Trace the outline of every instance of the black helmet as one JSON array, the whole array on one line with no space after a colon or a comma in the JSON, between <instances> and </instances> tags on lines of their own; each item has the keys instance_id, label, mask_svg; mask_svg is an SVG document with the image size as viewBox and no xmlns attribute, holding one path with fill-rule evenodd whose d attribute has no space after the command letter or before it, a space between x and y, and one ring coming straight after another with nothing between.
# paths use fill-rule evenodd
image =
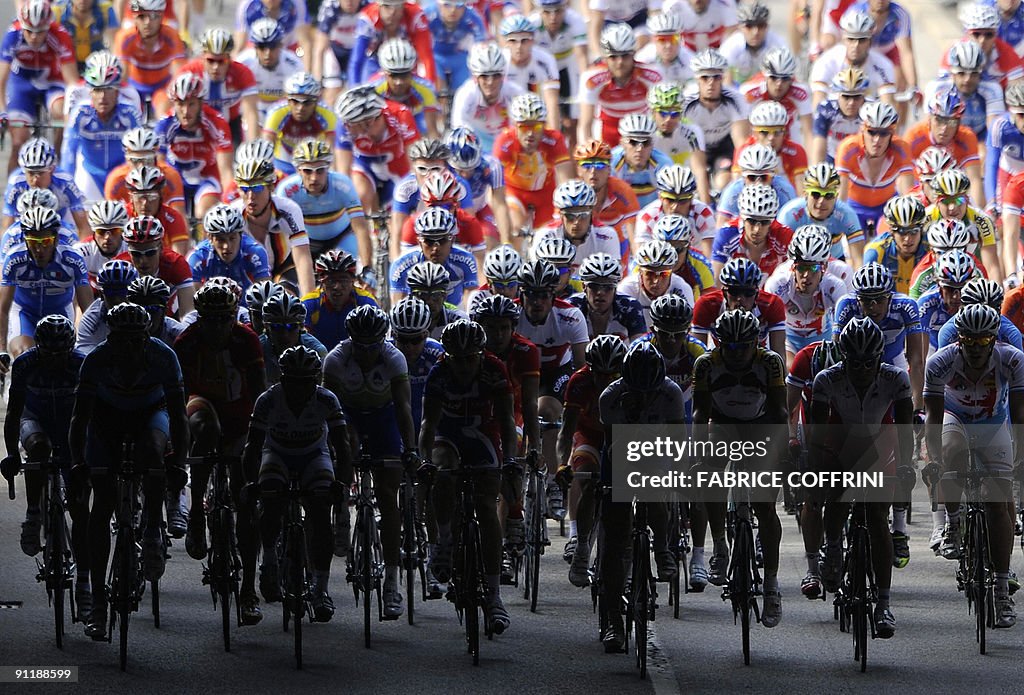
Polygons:
<instances>
[{"instance_id":1,"label":"black helmet","mask_svg":"<svg viewBox=\"0 0 1024 695\"><path fill-rule=\"evenodd\" d=\"M593 372L606 374L619 373L622 368L623 360L626 354L626 347L622 340L617 336L609 334L604 334L598 336L591 341L586 348L585 355L586 362Z\"/></svg>"},{"instance_id":2,"label":"black helmet","mask_svg":"<svg viewBox=\"0 0 1024 695\"><path fill-rule=\"evenodd\" d=\"M632 346L624 356L621 372L622 378L630 388L641 391L650 391L662 383L666 375L666 369L663 357L656 347L651 342L639 342Z\"/></svg>"},{"instance_id":3,"label":"black helmet","mask_svg":"<svg viewBox=\"0 0 1024 695\"><path fill-rule=\"evenodd\" d=\"M322 361L317 352L305 346L298 345L287 349L281 354L278 360L278 364L282 377L302 378L319 377L322 370Z\"/></svg>"},{"instance_id":4,"label":"black helmet","mask_svg":"<svg viewBox=\"0 0 1024 695\"><path fill-rule=\"evenodd\" d=\"M44 317L36 324L34 340L39 351L50 353L64 353L69 352L74 348L76 336L73 323L66 316L58 314L52 314Z\"/></svg>"},{"instance_id":5,"label":"black helmet","mask_svg":"<svg viewBox=\"0 0 1024 695\"><path fill-rule=\"evenodd\" d=\"M441 341L446 353L455 356L465 356L481 352L486 344L486 335L482 327L477 322L461 319L448 324L443 330Z\"/></svg>"},{"instance_id":6,"label":"black helmet","mask_svg":"<svg viewBox=\"0 0 1024 695\"><path fill-rule=\"evenodd\" d=\"M388 316L384 311L374 305L362 305L350 312L346 318L345 325L351 339L355 342L370 344L382 341L387 333L389 325Z\"/></svg>"}]
</instances>

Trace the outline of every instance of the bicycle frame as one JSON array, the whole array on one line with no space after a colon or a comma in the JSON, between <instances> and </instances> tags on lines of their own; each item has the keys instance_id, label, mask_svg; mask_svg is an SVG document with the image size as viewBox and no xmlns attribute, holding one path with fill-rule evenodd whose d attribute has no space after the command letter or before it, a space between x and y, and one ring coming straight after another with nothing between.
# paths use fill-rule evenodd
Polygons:
<instances>
[{"instance_id":1,"label":"bicycle frame","mask_svg":"<svg viewBox=\"0 0 1024 695\"><path fill-rule=\"evenodd\" d=\"M863 502L855 502L852 508L846 538L847 544L839 590L834 599L834 613L839 620L840 632L852 632L854 648L853 658L860 663L860 671L865 673L867 664L868 636L873 639L877 636L873 619L873 609L879 599L872 561L871 541L866 519L866 508Z\"/></svg>"},{"instance_id":2,"label":"bicycle frame","mask_svg":"<svg viewBox=\"0 0 1024 695\"><path fill-rule=\"evenodd\" d=\"M422 601L428 601L426 578L426 530L421 517L417 492L418 485L413 475L407 471L404 475L402 485L399 492L399 505L402 512L403 523L402 530L402 543L403 569L405 573L408 624L414 625L414 611L415 581L418 574L421 586Z\"/></svg>"},{"instance_id":3,"label":"bicycle frame","mask_svg":"<svg viewBox=\"0 0 1024 695\"><path fill-rule=\"evenodd\" d=\"M282 528L282 540L278 548L278 563L280 574L284 631L288 631L290 621L293 628L296 669L302 669L302 617L309 616L312 623L311 588L309 580L309 569L311 565L308 554L301 500L310 497L313 493L300 490L299 469L291 469L289 477L289 486L285 494L287 501L284 513L284 524Z\"/></svg>"},{"instance_id":4,"label":"bicycle frame","mask_svg":"<svg viewBox=\"0 0 1024 695\"><path fill-rule=\"evenodd\" d=\"M745 487L737 500L736 490L730 491L729 518L728 526L732 529L733 545L728 572L728 580L722 594L722 601L730 599L735 623L738 618L742 631L742 648L745 666L750 664L750 619L752 613L757 623L761 621L760 607L756 599L763 595L762 579L757 567L752 508L749 489Z\"/></svg>"},{"instance_id":5,"label":"bicycle frame","mask_svg":"<svg viewBox=\"0 0 1024 695\"><path fill-rule=\"evenodd\" d=\"M626 605L626 633L634 631L636 664L640 672L640 679L646 679L647 671L647 623L654 620L657 606L657 592L656 579L651 570L651 554L653 538L647 519L647 504L642 502L634 502L631 570L628 588L623 598Z\"/></svg>"},{"instance_id":6,"label":"bicycle frame","mask_svg":"<svg viewBox=\"0 0 1024 695\"><path fill-rule=\"evenodd\" d=\"M995 621L994 598L994 579L989 541L989 531L982 493L983 479L992 475L986 473L980 456L971 447L968 458L968 468L965 474L959 476L954 472L944 473L943 478L959 478L964 481L965 517L960 545L960 556L956 573L958 590L963 591L967 600L969 612L973 612L975 616L976 639L980 654L986 654L986 629L994 626Z\"/></svg>"},{"instance_id":7,"label":"bicycle frame","mask_svg":"<svg viewBox=\"0 0 1024 695\"><path fill-rule=\"evenodd\" d=\"M491 591L485 579L480 531L474 499L476 482L474 476L489 472L489 468L476 468L462 465L453 473L457 476L456 497L456 518L452 527L459 529L453 553L452 575L449 585L448 599L454 603L460 622L466 627L467 651L472 657L474 666L479 665L480 617ZM485 635L491 637L489 625L485 622Z\"/></svg>"},{"instance_id":8,"label":"bicycle frame","mask_svg":"<svg viewBox=\"0 0 1024 695\"><path fill-rule=\"evenodd\" d=\"M545 552L545 547L550 545L547 529L546 519L547 515L546 472L538 467L538 457L528 456L516 460L524 465L526 472L526 487L524 493L524 518L526 522L526 546L522 564L525 568L524 599L530 600L530 610L535 613L537 608L541 558Z\"/></svg>"},{"instance_id":9,"label":"bicycle frame","mask_svg":"<svg viewBox=\"0 0 1024 695\"><path fill-rule=\"evenodd\" d=\"M384 621L382 593L384 570L383 551L379 533L371 469L375 461L368 455L364 454L356 465L357 491L355 502L356 515L346 577L352 585L356 602L362 600L364 624L364 642L366 648L370 648L371 642L371 595L376 593L377 613L378 621Z\"/></svg>"}]
</instances>

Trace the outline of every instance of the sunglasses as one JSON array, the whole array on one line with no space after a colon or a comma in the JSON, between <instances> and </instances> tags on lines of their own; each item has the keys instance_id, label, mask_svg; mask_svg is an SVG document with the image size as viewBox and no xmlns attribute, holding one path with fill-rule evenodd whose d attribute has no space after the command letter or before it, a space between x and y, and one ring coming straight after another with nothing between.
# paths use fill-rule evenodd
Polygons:
<instances>
[{"instance_id":1,"label":"sunglasses","mask_svg":"<svg viewBox=\"0 0 1024 695\"><path fill-rule=\"evenodd\" d=\"M591 170L603 170L610 167L610 162L599 160L587 160L579 162L579 166L584 169Z\"/></svg>"},{"instance_id":2,"label":"sunglasses","mask_svg":"<svg viewBox=\"0 0 1024 695\"><path fill-rule=\"evenodd\" d=\"M398 80L411 79L412 75L412 71L395 71L393 72L387 72L387 76L390 78L396 79Z\"/></svg>"},{"instance_id":3,"label":"sunglasses","mask_svg":"<svg viewBox=\"0 0 1024 695\"><path fill-rule=\"evenodd\" d=\"M516 125L517 129L521 132L539 132L543 130L544 124L539 122L537 123L517 123Z\"/></svg>"},{"instance_id":4,"label":"sunglasses","mask_svg":"<svg viewBox=\"0 0 1024 695\"><path fill-rule=\"evenodd\" d=\"M733 350L738 351L748 349L753 347L756 345L756 341L750 340L752 341L724 342L720 343L720 346L728 350Z\"/></svg>"},{"instance_id":5,"label":"sunglasses","mask_svg":"<svg viewBox=\"0 0 1024 695\"><path fill-rule=\"evenodd\" d=\"M146 200L151 200L158 199L162 196L159 191L129 191L130 195Z\"/></svg>"},{"instance_id":6,"label":"sunglasses","mask_svg":"<svg viewBox=\"0 0 1024 695\"><path fill-rule=\"evenodd\" d=\"M166 304L148 304L143 306L150 314L156 313L163 314L167 309Z\"/></svg>"},{"instance_id":7,"label":"sunglasses","mask_svg":"<svg viewBox=\"0 0 1024 695\"><path fill-rule=\"evenodd\" d=\"M56 236L35 236L25 235L24 238L26 242L36 244L44 245L48 245L54 243L56 239Z\"/></svg>"},{"instance_id":8,"label":"sunglasses","mask_svg":"<svg viewBox=\"0 0 1024 695\"><path fill-rule=\"evenodd\" d=\"M669 277L673 274L671 270L652 270L642 268L641 273L645 276L652 279L664 279Z\"/></svg>"},{"instance_id":9,"label":"sunglasses","mask_svg":"<svg viewBox=\"0 0 1024 695\"><path fill-rule=\"evenodd\" d=\"M961 335L958 340L962 346L987 346L992 344L996 340L996 336L989 335L979 336L971 336Z\"/></svg>"},{"instance_id":10,"label":"sunglasses","mask_svg":"<svg viewBox=\"0 0 1024 695\"><path fill-rule=\"evenodd\" d=\"M771 180L772 176L771 174L745 174L744 177L747 182L750 183L767 182Z\"/></svg>"},{"instance_id":11,"label":"sunglasses","mask_svg":"<svg viewBox=\"0 0 1024 695\"><path fill-rule=\"evenodd\" d=\"M724 287L723 289L723 293L736 297L750 298L755 296L758 290L754 288Z\"/></svg>"},{"instance_id":12,"label":"sunglasses","mask_svg":"<svg viewBox=\"0 0 1024 695\"><path fill-rule=\"evenodd\" d=\"M568 275L571 271L571 266L556 266L560 276Z\"/></svg>"},{"instance_id":13,"label":"sunglasses","mask_svg":"<svg viewBox=\"0 0 1024 695\"><path fill-rule=\"evenodd\" d=\"M137 258L149 258L157 255L161 252L161 248L153 248L149 249L143 250L130 249L130 253L132 257Z\"/></svg>"},{"instance_id":14,"label":"sunglasses","mask_svg":"<svg viewBox=\"0 0 1024 695\"><path fill-rule=\"evenodd\" d=\"M574 211L576 212L561 211L560 214L561 217L568 220L579 220L587 218L591 215L591 211Z\"/></svg>"},{"instance_id":15,"label":"sunglasses","mask_svg":"<svg viewBox=\"0 0 1024 695\"><path fill-rule=\"evenodd\" d=\"M126 160L133 165L151 165L156 161L156 157L155 153L150 155L146 155L126 156Z\"/></svg>"},{"instance_id":16,"label":"sunglasses","mask_svg":"<svg viewBox=\"0 0 1024 695\"><path fill-rule=\"evenodd\" d=\"M669 35L657 35L654 40L658 43L669 44L674 44L679 42L679 36L674 34Z\"/></svg>"},{"instance_id":17,"label":"sunglasses","mask_svg":"<svg viewBox=\"0 0 1024 695\"><path fill-rule=\"evenodd\" d=\"M595 293L615 292L617 286L613 284L593 283L587 283L586 288Z\"/></svg>"},{"instance_id":18,"label":"sunglasses","mask_svg":"<svg viewBox=\"0 0 1024 695\"><path fill-rule=\"evenodd\" d=\"M723 75L718 73L714 74L706 74L698 75L698 80L705 81L719 81L723 80Z\"/></svg>"},{"instance_id":19,"label":"sunglasses","mask_svg":"<svg viewBox=\"0 0 1024 695\"><path fill-rule=\"evenodd\" d=\"M417 336L411 336L395 335L394 342L399 345L416 345L425 342L426 338L426 334L421 334Z\"/></svg>"},{"instance_id":20,"label":"sunglasses","mask_svg":"<svg viewBox=\"0 0 1024 695\"><path fill-rule=\"evenodd\" d=\"M660 198L664 201L672 203L680 203L691 202L694 196L693 194L681 195L677 195L661 194Z\"/></svg>"},{"instance_id":21,"label":"sunglasses","mask_svg":"<svg viewBox=\"0 0 1024 695\"><path fill-rule=\"evenodd\" d=\"M443 246L451 242L452 238L450 237L440 239L419 239L420 243L430 248L435 248Z\"/></svg>"},{"instance_id":22,"label":"sunglasses","mask_svg":"<svg viewBox=\"0 0 1024 695\"><path fill-rule=\"evenodd\" d=\"M297 169L301 174L308 175L312 175L329 170L329 166L325 165L324 166L314 167L301 167Z\"/></svg>"},{"instance_id":23,"label":"sunglasses","mask_svg":"<svg viewBox=\"0 0 1024 695\"><path fill-rule=\"evenodd\" d=\"M797 273L814 273L823 269L823 264L817 263L795 263L793 267Z\"/></svg>"},{"instance_id":24,"label":"sunglasses","mask_svg":"<svg viewBox=\"0 0 1024 695\"><path fill-rule=\"evenodd\" d=\"M893 227L892 232L897 235L906 236L918 235L923 232L923 228L919 226L915 227Z\"/></svg>"},{"instance_id":25,"label":"sunglasses","mask_svg":"<svg viewBox=\"0 0 1024 695\"><path fill-rule=\"evenodd\" d=\"M944 205L951 206L957 206L961 205L965 202L966 198L964 195L957 195L955 196L944 196L939 198L938 202Z\"/></svg>"},{"instance_id":26,"label":"sunglasses","mask_svg":"<svg viewBox=\"0 0 1024 695\"><path fill-rule=\"evenodd\" d=\"M502 79L505 75L502 73L488 73L484 74L477 75L477 78L481 80L495 80Z\"/></svg>"},{"instance_id":27,"label":"sunglasses","mask_svg":"<svg viewBox=\"0 0 1024 695\"><path fill-rule=\"evenodd\" d=\"M633 147L640 149L644 148L652 144L652 140L648 139L633 139L631 138L623 140L624 143Z\"/></svg>"},{"instance_id":28,"label":"sunglasses","mask_svg":"<svg viewBox=\"0 0 1024 695\"><path fill-rule=\"evenodd\" d=\"M682 113L681 110L657 110L656 112L660 117L667 118L675 118L681 116Z\"/></svg>"},{"instance_id":29,"label":"sunglasses","mask_svg":"<svg viewBox=\"0 0 1024 695\"><path fill-rule=\"evenodd\" d=\"M824 197L827 200L834 200L837 196L837 191L828 191L813 189L806 189L806 191L813 199L817 200Z\"/></svg>"},{"instance_id":30,"label":"sunglasses","mask_svg":"<svg viewBox=\"0 0 1024 695\"><path fill-rule=\"evenodd\" d=\"M795 78L791 75L767 75L767 78L771 80L781 81L785 82L786 81L791 81Z\"/></svg>"},{"instance_id":31,"label":"sunglasses","mask_svg":"<svg viewBox=\"0 0 1024 695\"><path fill-rule=\"evenodd\" d=\"M491 288L499 290L508 290L517 289L519 285L519 281L514 280L510 281L488 281Z\"/></svg>"},{"instance_id":32,"label":"sunglasses","mask_svg":"<svg viewBox=\"0 0 1024 695\"><path fill-rule=\"evenodd\" d=\"M302 104L303 105L316 103L317 99L315 98L304 98L296 97L292 96L287 98L290 103Z\"/></svg>"},{"instance_id":33,"label":"sunglasses","mask_svg":"<svg viewBox=\"0 0 1024 695\"><path fill-rule=\"evenodd\" d=\"M523 290L523 295L530 300L549 300L553 298L554 294L551 290L532 290Z\"/></svg>"},{"instance_id":34,"label":"sunglasses","mask_svg":"<svg viewBox=\"0 0 1024 695\"><path fill-rule=\"evenodd\" d=\"M785 132L785 128L779 127L773 128L758 128L753 131L760 135L775 135L780 134Z\"/></svg>"},{"instance_id":35,"label":"sunglasses","mask_svg":"<svg viewBox=\"0 0 1024 695\"><path fill-rule=\"evenodd\" d=\"M891 297L891 293L883 293L885 294L867 295L858 295L857 298L859 303L863 305L873 305L886 303Z\"/></svg>"},{"instance_id":36,"label":"sunglasses","mask_svg":"<svg viewBox=\"0 0 1024 695\"><path fill-rule=\"evenodd\" d=\"M858 370L869 370L876 366L878 362L878 358L872 358L856 360L847 358L843 360L851 369Z\"/></svg>"},{"instance_id":37,"label":"sunglasses","mask_svg":"<svg viewBox=\"0 0 1024 695\"><path fill-rule=\"evenodd\" d=\"M435 290L431 291L423 290L415 290L411 293L413 297L422 298L443 298L447 296L448 292L445 290Z\"/></svg>"},{"instance_id":38,"label":"sunglasses","mask_svg":"<svg viewBox=\"0 0 1024 695\"><path fill-rule=\"evenodd\" d=\"M892 135L892 131L887 129L868 129L867 132L868 135L879 138L887 136Z\"/></svg>"},{"instance_id":39,"label":"sunglasses","mask_svg":"<svg viewBox=\"0 0 1024 695\"><path fill-rule=\"evenodd\" d=\"M263 184L258 184L254 185L239 185L238 190L242 193L260 193L267 189L267 185Z\"/></svg>"},{"instance_id":40,"label":"sunglasses","mask_svg":"<svg viewBox=\"0 0 1024 695\"><path fill-rule=\"evenodd\" d=\"M262 43L254 44L255 50L271 50L276 49L281 47L281 42L276 42L274 43Z\"/></svg>"},{"instance_id":41,"label":"sunglasses","mask_svg":"<svg viewBox=\"0 0 1024 695\"><path fill-rule=\"evenodd\" d=\"M416 165L415 168L416 173L423 175L428 175L434 173L439 173L443 171L443 167L438 165L433 166L421 165Z\"/></svg>"},{"instance_id":42,"label":"sunglasses","mask_svg":"<svg viewBox=\"0 0 1024 695\"><path fill-rule=\"evenodd\" d=\"M774 219L750 218L744 218L744 222L754 227L761 227L770 226Z\"/></svg>"},{"instance_id":43,"label":"sunglasses","mask_svg":"<svg viewBox=\"0 0 1024 695\"><path fill-rule=\"evenodd\" d=\"M838 95L842 98L853 100L856 99L866 99L866 95L861 93L841 93Z\"/></svg>"},{"instance_id":44,"label":"sunglasses","mask_svg":"<svg viewBox=\"0 0 1024 695\"><path fill-rule=\"evenodd\" d=\"M685 338L688 334L688 330L676 331L670 331L654 327L654 332L660 337L672 340Z\"/></svg>"},{"instance_id":45,"label":"sunglasses","mask_svg":"<svg viewBox=\"0 0 1024 695\"><path fill-rule=\"evenodd\" d=\"M272 323L268 325L271 330L282 332L288 332L293 331L298 329L302 324L295 322L288 323Z\"/></svg>"}]
</instances>

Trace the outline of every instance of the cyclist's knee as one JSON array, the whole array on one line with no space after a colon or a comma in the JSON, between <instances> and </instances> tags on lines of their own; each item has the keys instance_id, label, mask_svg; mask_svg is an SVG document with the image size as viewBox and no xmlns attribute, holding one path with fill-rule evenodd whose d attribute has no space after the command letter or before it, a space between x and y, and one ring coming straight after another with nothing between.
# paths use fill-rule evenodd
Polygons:
<instances>
[{"instance_id":1,"label":"cyclist's knee","mask_svg":"<svg viewBox=\"0 0 1024 695\"><path fill-rule=\"evenodd\" d=\"M46 462L50 457L52 449L49 437L44 433L40 432L36 432L28 436L23 443L26 455L26 460L39 463Z\"/></svg>"}]
</instances>

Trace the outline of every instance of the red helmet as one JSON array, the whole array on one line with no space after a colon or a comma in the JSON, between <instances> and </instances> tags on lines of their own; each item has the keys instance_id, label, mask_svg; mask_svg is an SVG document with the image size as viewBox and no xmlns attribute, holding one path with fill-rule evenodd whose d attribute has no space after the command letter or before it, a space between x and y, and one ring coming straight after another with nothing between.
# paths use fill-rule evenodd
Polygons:
<instances>
[{"instance_id":1,"label":"red helmet","mask_svg":"<svg viewBox=\"0 0 1024 695\"><path fill-rule=\"evenodd\" d=\"M420 188L420 194L421 202L428 207L440 205L457 205L464 193L460 184L449 170L445 169L427 176Z\"/></svg>"},{"instance_id":2,"label":"red helmet","mask_svg":"<svg viewBox=\"0 0 1024 695\"><path fill-rule=\"evenodd\" d=\"M164 235L164 228L159 219L151 216L139 216L129 220L123 232L123 239L129 243L144 243L152 241L162 240Z\"/></svg>"},{"instance_id":3,"label":"red helmet","mask_svg":"<svg viewBox=\"0 0 1024 695\"><path fill-rule=\"evenodd\" d=\"M50 3L46 0L28 0L18 9L18 18L23 29L32 29L36 30L48 28L55 18Z\"/></svg>"}]
</instances>

